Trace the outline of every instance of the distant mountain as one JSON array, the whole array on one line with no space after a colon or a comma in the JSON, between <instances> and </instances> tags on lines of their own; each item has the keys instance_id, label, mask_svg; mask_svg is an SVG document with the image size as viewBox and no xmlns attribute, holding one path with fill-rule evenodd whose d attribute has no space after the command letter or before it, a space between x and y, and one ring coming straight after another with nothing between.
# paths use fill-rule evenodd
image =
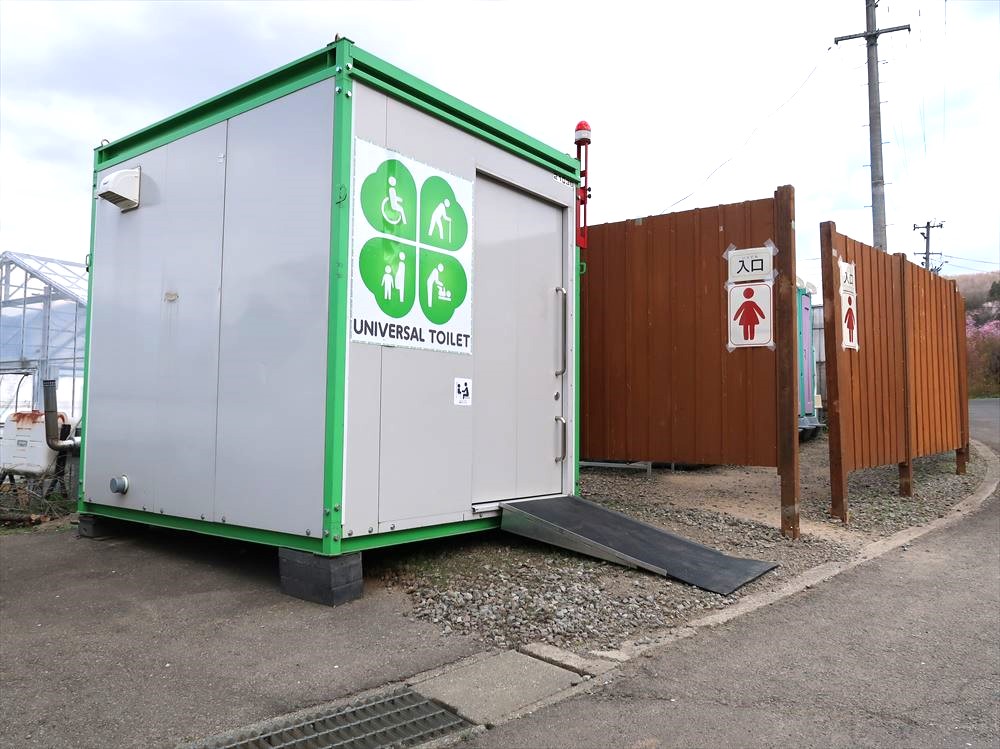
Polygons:
<instances>
[{"instance_id":1,"label":"distant mountain","mask_svg":"<svg viewBox=\"0 0 1000 749\"><path fill-rule=\"evenodd\" d=\"M983 306L986 302L991 301L995 302L1000 301L1000 271L960 275L952 277L957 283L959 290L966 299L966 309L970 314ZM993 289L993 294L991 299L991 289Z\"/></svg>"}]
</instances>

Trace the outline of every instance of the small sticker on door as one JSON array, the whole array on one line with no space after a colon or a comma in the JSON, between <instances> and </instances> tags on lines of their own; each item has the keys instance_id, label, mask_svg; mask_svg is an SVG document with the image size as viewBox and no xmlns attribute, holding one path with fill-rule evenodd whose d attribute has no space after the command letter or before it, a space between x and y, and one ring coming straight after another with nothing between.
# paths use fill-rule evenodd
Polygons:
<instances>
[{"instance_id":1,"label":"small sticker on door","mask_svg":"<svg viewBox=\"0 0 1000 749\"><path fill-rule=\"evenodd\" d=\"M472 399L471 390L471 379L465 378L454 378L454 404L458 406L471 406Z\"/></svg>"}]
</instances>

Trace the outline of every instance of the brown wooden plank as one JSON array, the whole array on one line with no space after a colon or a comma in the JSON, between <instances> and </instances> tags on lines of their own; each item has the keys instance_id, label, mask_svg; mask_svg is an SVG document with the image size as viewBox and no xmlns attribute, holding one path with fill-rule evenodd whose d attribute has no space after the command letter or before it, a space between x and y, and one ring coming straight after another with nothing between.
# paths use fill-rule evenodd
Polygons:
<instances>
[{"instance_id":1,"label":"brown wooden plank","mask_svg":"<svg viewBox=\"0 0 1000 749\"><path fill-rule=\"evenodd\" d=\"M859 419L860 467L870 467L872 454L871 443L873 433L871 399L872 366L871 355L871 331L869 327L871 315L869 310L871 300L867 292L870 277L869 255L868 248L855 243L856 257L856 273L858 294L855 303L858 321L859 341L859 351L848 350L848 355L856 360L859 370L859 391L855 409Z\"/></svg>"},{"instance_id":2,"label":"brown wooden plank","mask_svg":"<svg viewBox=\"0 0 1000 749\"><path fill-rule=\"evenodd\" d=\"M670 322L673 297L673 284L670 263L670 237L671 219L667 216L649 218L648 229L651 240L651 254L650 259L651 277L649 301L650 307L650 455L657 460L670 460L672 456L672 400L674 392L671 383L673 365L671 327Z\"/></svg>"},{"instance_id":3,"label":"brown wooden plank","mask_svg":"<svg viewBox=\"0 0 1000 749\"><path fill-rule=\"evenodd\" d=\"M728 276L727 263L720 262L720 285L718 295L718 313L721 324L719 344L722 356L722 378L725 385L722 389L723 408L726 424L722 434L722 454L734 464L745 464L749 462L749 413L750 405L746 399L748 357L743 349L728 351L728 296L725 286ZM747 238L750 213L750 204L746 203L724 205L721 212L722 229L719 244L724 252L731 244L737 247L744 246Z\"/></svg>"},{"instance_id":4,"label":"brown wooden plank","mask_svg":"<svg viewBox=\"0 0 1000 749\"><path fill-rule=\"evenodd\" d=\"M718 301L724 282L719 275L724 264L719 247L721 211L718 207L702 210L699 218L698 231L698 256L696 262L696 296L697 300L696 351L695 361L698 373L713 373L711 377L698 377L696 398L700 407L695 449L701 463L718 464L726 461L721 439L726 430L723 407L723 394L728 384L722 375L722 358L727 350L720 343L723 319L718 313Z\"/></svg>"},{"instance_id":5,"label":"brown wooden plank","mask_svg":"<svg viewBox=\"0 0 1000 749\"><path fill-rule=\"evenodd\" d=\"M907 260L905 254L900 253L896 255L899 271L901 294L901 318L903 367L901 372L903 407L903 458L899 463L899 493L903 496L912 496L913 474L912 465L913 453L913 411L914 405L913 384L913 373L914 369L912 339L913 332L912 323L913 316L912 301L912 278L911 265Z\"/></svg>"},{"instance_id":6,"label":"brown wooden plank","mask_svg":"<svg viewBox=\"0 0 1000 749\"><path fill-rule=\"evenodd\" d=\"M798 400L799 386L798 363L798 300L796 286L795 243L794 221L795 215L794 188L782 185L775 193L774 227L776 244L778 248L775 264L777 270L775 304L777 400L776 417L777 437L776 454L781 487L781 526L783 535L797 539L800 533L799 480Z\"/></svg>"},{"instance_id":7,"label":"brown wooden plank","mask_svg":"<svg viewBox=\"0 0 1000 749\"><path fill-rule=\"evenodd\" d=\"M678 213L668 216L667 250L670 296L666 319L667 332L671 365L668 386L671 393L669 420L671 452L669 453L671 461L676 461L681 449L681 444L687 436L678 434L676 420L676 410L678 401L687 396L678 390L679 373L685 365L681 358L680 343L677 338L677 331L682 322L678 320L677 305L678 269L684 265L678 260Z\"/></svg>"},{"instance_id":8,"label":"brown wooden plank","mask_svg":"<svg viewBox=\"0 0 1000 749\"><path fill-rule=\"evenodd\" d=\"M607 459L624 460L628 459L627 446L627 409L625 405L628 392L628 378L624 335L620 334L625 322L625 309L626 287L624 272L625 240L625 227L623 222L609 226L609 251L605 260L606 295L603 320L603 333L605 340L605 358L604 365L607 373L606 410L608 417L608 452Z\"/></svg>"},{"instance_id":9,"label":"brown wooden plank","mask_svg":"<svg viewBox=\"0 0 1000 749\"><path fill-rule=\"evenodd\" d=\"M648 307L648 289L650 284L648 258L648 227L644 226L642 219L625 222L627 254L626 259L626 318L625 329L628 382L627 404L628 414L627 452L629 460L650 460L649 436Z\"/></svg>"},{"instance_id":10,"label":"brown wooden plank","mask_svg":"<svg viewBox=\"0 0 1000 749\"><path fill-rule=\"evenodd\" d=\"M913 357L915 394L914 429L913 447L915 456L924 454L927 417L926 408L927 395L926 388L926 320L925 316L926 304L924 289L924 275L915 267L912 274L913 292L911 302L913 326L913 336L912 340L914 353Z\"/></svg>"},{"instance_id":11,"label":"brown wooden plank","mask_svg":"<svg viewBox=\"0 0 1000 749\"><path fill-rule=\"evenodd\" d=\"M887 422L885 409L887 400L885 385L888 373L884 360L886 323L884 306L885 298L882 261L887 257L883 251L869 253L871 277L868 282L869 304L872 316L868 329L869 342L867 348L873 363L873 378L871 390L873 400L871 405L873 428L871 465L881 465L887 463L885 446Z\"/></svg>"},{"instance_id":12,"label":"brown wooden plank","mask_svg":"<svg viewBox=\"0 0 1000 749\"><path fill-rule=\"evenodd\" d=\"M671 316L674 368L672 375L672 387L675 394L673 405L673 429L675 461L695 464L694 436L697 428L697 404L694 399L697 377L693 363L696 314L695 279L695 262L697 252L695 230L697 216L695 210L674 215L675 230L673 235L672 270L674 280Z\"/></svg>"},{"instance_id":13,"label":"brown wooden plank","mask_svg":"<svg viewBox=\"0 0 1000 749\"><path fill-rule=\"evenodd\" d=\"M592 227L589 233L587 296L585 302L586 337L583 354L586 358L586 368L584 378L587 404L591 418L582 424L588 435L586 457L593 460L605 459L611 454L608 437L610 429L608 407L608 371L604 364L607 358L606 339L604 332L607 291L606 259L611 250L609 244L610 231L607 226Z\"/></svg>"},{"instance_id":14,"label":"brown wooden plank","mask_svg":"<svg viewBox=\"0 0 1000 749\"><path fill-rule=\"evenodd\" d=\"M837 226L832 222L825 222L820 225L820 245L824 310L824 342L826 357L827 397L826 401L831 497L831 514L846 523L848 518L847 469L843 454L846 437L844 426L849 417L844 411L844 401L841 390L845 373L841 369L842 361L840 335L840 303L838 287L839 272L834 246Z\"/></svg>"},{"instance_id":15,"label":"brown wooden plank","mask_svg":"<svg viewBox=\"0 0 1000 749\"><path fill-rule=\"evenodd\" d=\"M752 409L749 430L750 465L777 467L777 383L776 351L766 348L755 347L746 349L749 361L749 372L747 398ZM775 241L775 211L774 200L759 200L750 202L750 219L745 246L761 246L768 239Z\"/></svg>"},{"instance_id":16,"label":"brown wooden plank","mask_svg":"<svg viewBox=\"0 0 1000 749\"><path fill-rule=\"evenodd\" d=\"M906 364L904 347L905 325L903 309L903 271L901 263L905 261L905 254L901 260L894 256L890 271L892 298L890 308L892 319L893 350L892 369L893 374L892 389L894 404L894 460L898 462L906 459L904 439L904 410L907 391L905 381Z\"/></svg>"},{"instance_id":17,"label":"brown wooden plank","mask_svg":"<svg viewBox=\"0 0 1000 749\"><path fill-rule=\"evenodd\" d=\"M879 460L882 465L896 462L895 437L894 391L892 386L894 382L893 339L895 317L892 308L892 285L891 280L895 266L894 259L884 252L879 254L880 306L879 352L882 360L882 370L880 391L882 424L882 431L880 435L880 451Z\"/></svg>"}]
</instances>

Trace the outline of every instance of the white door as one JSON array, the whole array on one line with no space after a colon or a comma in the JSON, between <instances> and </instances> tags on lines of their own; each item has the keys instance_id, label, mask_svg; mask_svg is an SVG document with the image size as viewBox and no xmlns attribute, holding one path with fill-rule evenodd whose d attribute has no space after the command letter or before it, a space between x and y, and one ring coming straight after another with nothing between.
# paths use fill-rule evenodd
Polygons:
<instances>
[{"instance_id":1,"label":"white door","mask_svg":"<svg viewBox=\"0 0 1000 749\"><path fill-rule=\"evenodd\" d=\"M567 330L563 270L566 222L564 208L480 175L475 190L476 239L473 275L476 291L473 319L475 348L473 372L474 400L472 503L477 503L562 493L562 458L567 447L565 391L562 372L566 371Z\"/></svg>"}]
</instances>

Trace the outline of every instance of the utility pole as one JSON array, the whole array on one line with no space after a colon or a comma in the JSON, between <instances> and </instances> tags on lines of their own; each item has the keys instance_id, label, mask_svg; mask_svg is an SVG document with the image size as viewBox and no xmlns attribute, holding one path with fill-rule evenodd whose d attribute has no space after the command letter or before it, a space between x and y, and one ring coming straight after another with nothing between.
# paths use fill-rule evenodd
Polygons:
<instances>
[{"instance_id":1,"label":"utility pole","mask_svg":"<svg viewBox=\"0 0 1000 749\"><path fill-rule=\"evenodd\" d=\"M880 108L877 41L881 34L903 30L910 31L910 25L897 26L880 30L876 28L876 7L879 0L866 0L866 32L838 37L834 39L835 44L848 40L860 38L866 39L869 107L869 121L873 232L873 243L876 248L887 252L886 225Z\"/></svg>"},{"instance_id":2,"label":"utility pole","mask_svg":"<svg viewBox=\"0 0 1000 749\"><path fill-rule=\"evenodd\" d=\"M924 268L931 271L930 260L931 254L942 254L940 253L931 253L930 246L931 229L936 228L943 228L943 221L933 224L929 221L922 226L914 223L913 230L921 230L920 233L925 239Z\"/></svg>"}]
</instances>

